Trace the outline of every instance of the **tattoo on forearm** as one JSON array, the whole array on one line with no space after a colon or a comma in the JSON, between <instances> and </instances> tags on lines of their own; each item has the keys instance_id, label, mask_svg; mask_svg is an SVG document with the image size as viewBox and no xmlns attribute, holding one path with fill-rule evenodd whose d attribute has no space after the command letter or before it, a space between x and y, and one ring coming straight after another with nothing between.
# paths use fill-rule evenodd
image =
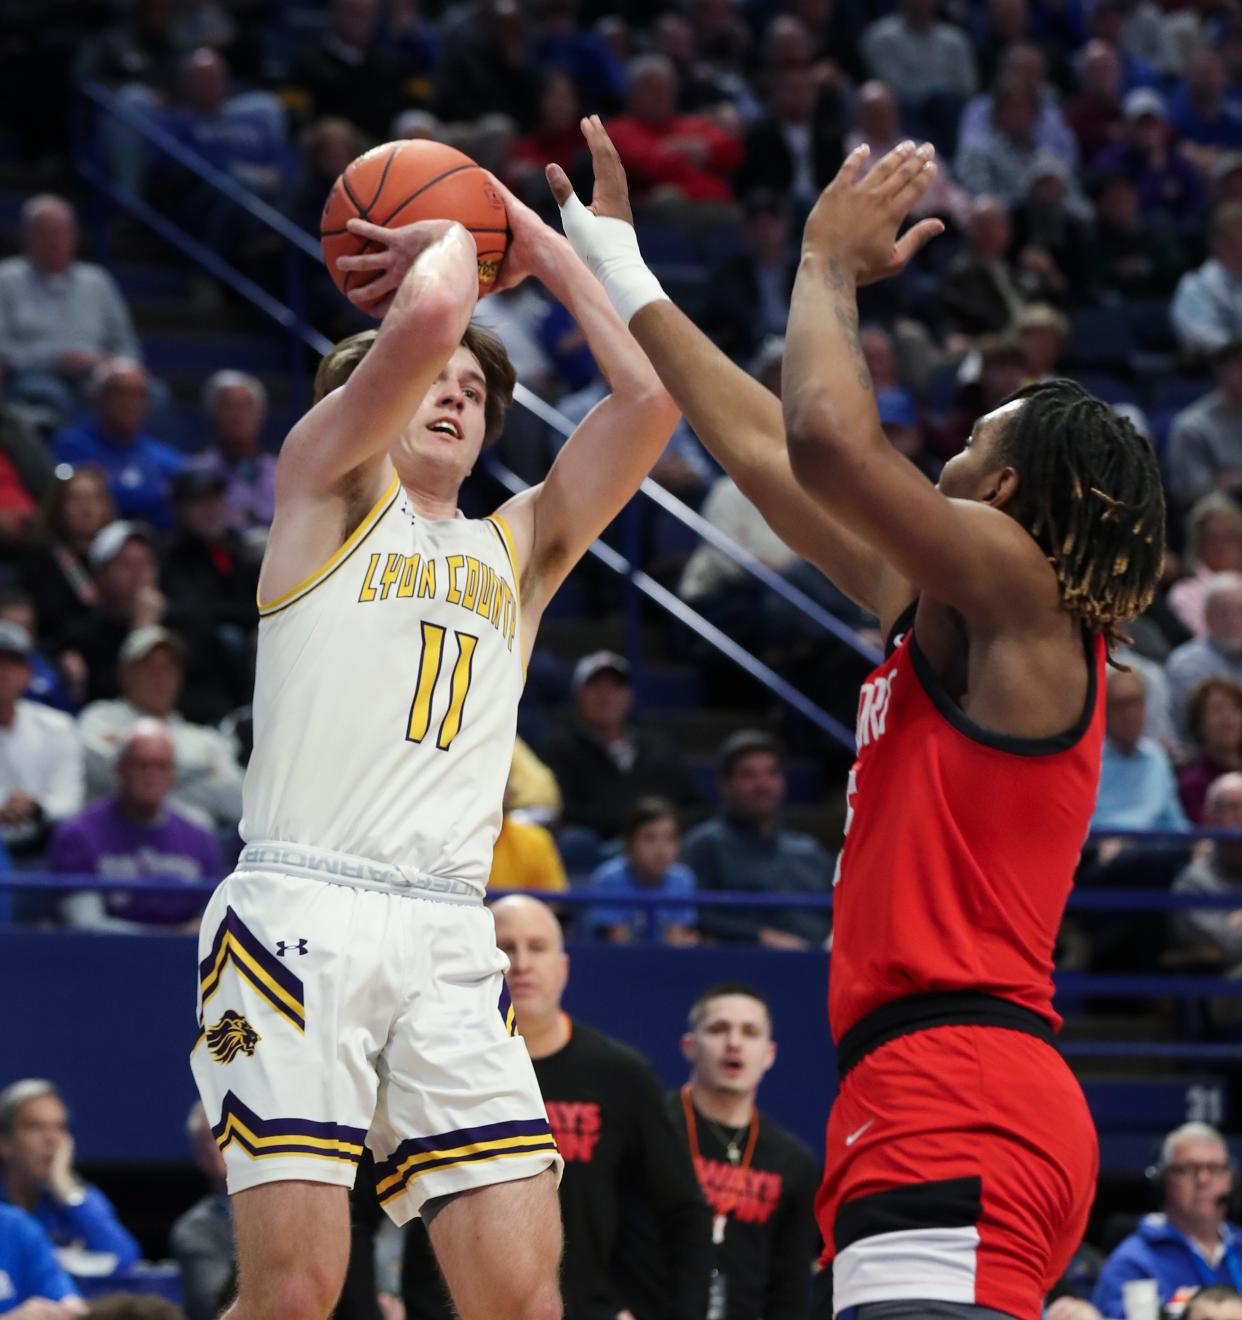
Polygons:
<instances>
[{"instance_id":1,"label":"tattoo on forearm","mask_svg":"<svg viewBox=\"0 0 1242 1320\"><path fill-rule=\"evenodd\" d=\"M829 257L826 264L825 279L831 289L838 294L845 291L848 282L845 272L837 261Z\"/></svg>"},{"instance_id":2,"label":"tattoo on forearm","mask_svg":"<svg viewBox=\"0 0 1242 1320\"><path fill-rule=\"evenodd\" d=\"M857 367L857 378L859 387L869 392L872 388L872 380L867 366L861 341L858 314L856 308L844 306L839 302L834 305L834 315L845 334L846 340Z\"/></svg>"}]
</instances>

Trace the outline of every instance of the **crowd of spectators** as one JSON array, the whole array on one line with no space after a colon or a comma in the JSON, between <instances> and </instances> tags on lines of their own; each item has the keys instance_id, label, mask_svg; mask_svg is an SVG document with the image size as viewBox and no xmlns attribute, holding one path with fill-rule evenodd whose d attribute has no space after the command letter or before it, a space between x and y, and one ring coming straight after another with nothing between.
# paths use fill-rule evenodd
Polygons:
<instances>
[{"instance_id":1,"label":"crowd of spectators","mask_svg":"<svg viewBox=\"0 0 1242 1320\"><path fill-rule=\"evenodd\" d=\"M221 175L312 229L332 178L371 142L424 136L458 144L547 211L541 165L554 158L585 179L579 115L601 113L621 154L654 263L671 262L679 296L723 349L777 392L799 221L850 147L866 141L874 159L908 133L934 140L942 168L921 207L949 229L897 283L865 292L862 338L886 435L933 481L973 420L1025 381L1079 370L1161 446L1172 517L1166 593L1134 627L1127 674L1113 676L1097 829L1181 831L1204 820L1210 785L1242 759L1242 81L1242 27L1233 17L1125 0L1051 8L1018 0L967 13L926 0L766 7L703 3L665 12L638 1L606 10L585 0L470 0L456 7L336 0L289 27L278 4L147 3L76 8L46 31L22 27L2 60L25 84L51 44L73 35L73 77L111 89L127 114L100 117L98 153L117 178L243 266L265 243L211 181ZM151 857L186 879L226 864L235 841L248 739L256 570L275 497L267 382L239 368L209 376L192 423L169 437L170 384L149 371L127 302L110 271L86 258L72 201L38 191L19 210L15 253L0 260L0 537L2 676L25 680L3 729L5 781L0 835L15 865L151 875ZM780 827L780 752L722 753L715 785L637 709L627 661L601 652L582 658L534 745L555 798L523 803L516 766L497 852L497 886L556 889L593 873L601 886L825 893L833 861L814 841ZM708 619L792 674L848 721L858 658L834 666L838 645L715 549L675 554L668 580ZM775 573L865 636L873 622L785 547L683 426L654 474ZM479 314L507 339L525 380L576 419L604 389L574 325L534 287L482 303ZM822 945L828 926L808 912L700 908L584 912L581 927L604 935ZM23 906L28 915L102 925L142 919L74 897ZM135 727L158 727L171 748L171 764L129 744ZM1099 878L1133 851L1107 838L1083 874ZM57 150L33 124L16 138L32 160ZM1188 860L1168 848L1165 884ZM135 125L144 116L162 132L154 145ZM185 152L216 171L205 182ZM544 464L558 440L540 437Z\"/></svg>"}]
</instances>

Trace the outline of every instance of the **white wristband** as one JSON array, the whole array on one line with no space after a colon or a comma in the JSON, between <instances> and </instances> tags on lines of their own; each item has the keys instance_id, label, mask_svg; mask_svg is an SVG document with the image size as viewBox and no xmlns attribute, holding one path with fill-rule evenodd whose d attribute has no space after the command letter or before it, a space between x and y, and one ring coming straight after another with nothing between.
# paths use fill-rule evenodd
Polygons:
<instances>
[{"instance_id":1,"label":"white wristband","mask_svg":"<svg viewBox=\"0 0 1242 1320\"><path fill-rule=\"evenodd\" d=\"M569 199L560 209L564 231L574 250L600 282L618 315L627 326L637 312L650 303L668 299L659 282L643 262L633 225L618 218L596 216L572 193Z\"/></svg>"}]
</instances>

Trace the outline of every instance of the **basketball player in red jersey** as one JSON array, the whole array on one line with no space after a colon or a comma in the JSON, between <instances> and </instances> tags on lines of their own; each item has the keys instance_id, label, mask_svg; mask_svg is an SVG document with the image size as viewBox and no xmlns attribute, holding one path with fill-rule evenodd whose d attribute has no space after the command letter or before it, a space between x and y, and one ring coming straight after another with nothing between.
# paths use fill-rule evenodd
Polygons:
<instances>
[{"instance_id":1,"label":"basketball player in red jersey","mask_svg":"<svg viewBox=\"0 0 1242 1320\"><path fill-rule=\"evenodd\" d=\"M598 174L594 213L581 214L560 171L549 172L572 241L603 282L689 422L778 534L882 620L890 653L862 687L845 847L838 870L829 1012L843 1081L828 1127L826 1172L816 1209L833 1264L834 1310L864 1320L1031 1320L1083 1234L1098 1166L1094 1131L1080 1088L1051 1042L1060 1021L1051 1005L1053 943L1096 795L1103 728L1103 674L1109 642L1152 598L1163 554L1165 508L1151 447L1107 406L1065 380L1030 386L979 422L935 489L884 439L859 339L856 286L897 270L942 227L926 220L896 241L898 227L935 175L931 148L902 143L859 181L866 148L851 154L808 218L790 316L781 404L731 364L662 295L634 298L639 282L615 226L629 215L621 166L597 121L584 124Z\"/></svg>"}]
</instances>

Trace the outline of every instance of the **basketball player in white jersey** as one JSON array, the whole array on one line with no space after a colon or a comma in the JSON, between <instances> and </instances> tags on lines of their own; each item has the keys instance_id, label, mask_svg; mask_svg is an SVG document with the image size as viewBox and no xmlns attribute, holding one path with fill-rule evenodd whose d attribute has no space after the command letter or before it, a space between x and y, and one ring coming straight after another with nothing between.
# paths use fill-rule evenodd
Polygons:
<instances>
[{"instance_id":1,"label":"basketball player in white jersey","mask_svg":"<svg viewBox=\"0 0 1242 1320\"><path fill-rule=\"evenodd\" d=\"M239 1256L239 1294L231 1320L321 1320L333 1310L347 1265L347 1195L365 1142L375 1154L380 1200L398 1225L421 1213L462 1320L549 1320L560 1316L557 1182L561 1165L525 1047L515 1038L491 916L482 902L510 762L524 669L544 607L572 567L633 493L669 438L678 412L598 285L563 238L507 194L512 239L501 281L537 276L579 324L613 392L581 423L541 484L512 499L490 518L472 522L457 513L458 489L499 426L514 378L501 344L469 324L477 293L476 247L467 230L450 222L425 222L392 231L350 222L377 250L339 264L380 275L352 297L383 318L379 330L345 341L320 365L314 406L284 441L277 471L277 508L261 573L254 754L246 777L241 860L210 901L200 940L199 1034L191 1064L226 1163Z\"/></svg>"}]
</instances>

